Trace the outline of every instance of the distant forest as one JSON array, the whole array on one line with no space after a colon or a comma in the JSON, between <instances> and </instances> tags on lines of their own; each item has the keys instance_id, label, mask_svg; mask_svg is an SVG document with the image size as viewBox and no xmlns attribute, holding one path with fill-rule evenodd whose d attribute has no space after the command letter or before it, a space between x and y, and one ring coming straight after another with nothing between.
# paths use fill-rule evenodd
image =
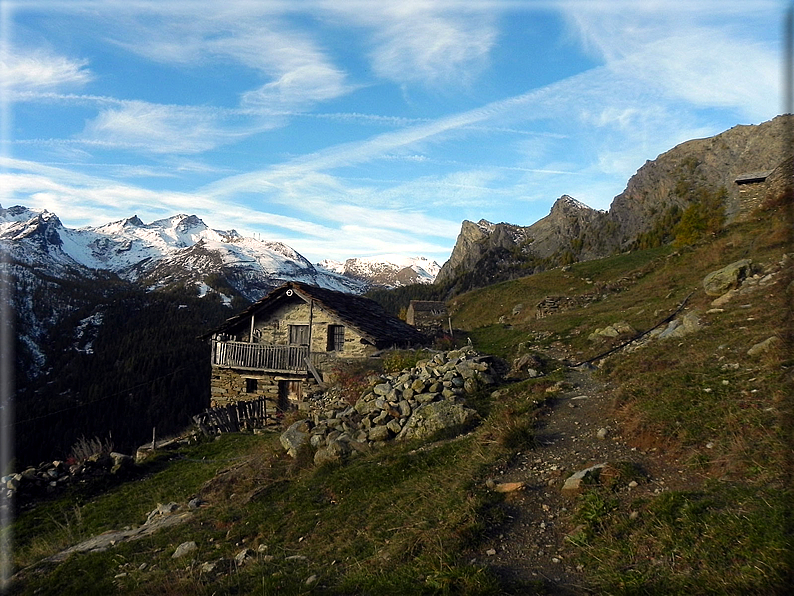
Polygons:
<instances>
[{"instance_id":1,"label":"distant forest","mask_svg":"<svg viewBox=\"0 0 794 596\"><path fill-rule=\"evenodd\" d=\"M54 332L52 344L46 347L51 372L25 384L24 375L18 375L14 436L17 467L37 464L48 459L68 457L72 445L81 437L106 439L110 436L116 450L130 454L140 445L151 439L153 426L160 437L180 431L190 424L192 415L209 406L210 347L208 341L198 338L234 314L214 296L200 298L186 291L152 292L129 288L115 293L110 301L100 308L103 318L90 353L74 350L74 320L66 322Z\"/></svg>"}]
</instances>

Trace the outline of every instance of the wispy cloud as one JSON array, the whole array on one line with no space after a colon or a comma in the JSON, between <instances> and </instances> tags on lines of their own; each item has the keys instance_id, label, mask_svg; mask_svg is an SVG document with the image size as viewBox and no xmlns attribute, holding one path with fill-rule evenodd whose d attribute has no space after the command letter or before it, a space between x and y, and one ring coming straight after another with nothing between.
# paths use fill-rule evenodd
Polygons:
<instances>
[{"instance_id":1,"label":"wispy cloud","mask_svg":"<svg viewBox=\"0 0 794 596\"><path fill-rule=\"evenodd\" d=\"M757 42L746 33L756 12L769 15L775 8L767 2L757 2L755 8L742 4L739 11L736 2L717 6L712 3L678 3L673 6L651 2L636 2L629 11L623 3L562 3L563 10L579 34L583 46L596 52L605 62L607 67L621 78L663 93L672 100L688 102L697 106L731 108L749 119L769 118L777 113L780 95L779 48ZM723 18L718 29L713 23L715 11Z\"/></svg>"},{"instance_id":2,"label":"wispy cloud","mask_svg":"<svg viewBox=\"0 0 794 596\"><path fill-rule=\"evenodd\" d=\"M81 86L91 81L94 77L90 70L86 68L87 60L76 60L41 49L25 50L16 48L3 50L0 54L0 79L5 92L13 94L40 91L45 91L67 87Z\"/></svg>"},{"instance_id":3,"label":"wispy cloud","mask_svg":"<svg viewBox=\"0 0 794 596\"><path fill-rule=\"evenodd\" d=\"M240 128L236 130L223 125L224 114L213 108L155 104L139 101L127 101L121 106L103 110L97 117L88 123L80 136L82 140L166 154L182 154L199 153L213 148L220 144L233 142L251 134L252 130Z\"/></svg>"},{"instance_id":4,"label":"wispy cloud","mask_svg":"<svg viewBox=\"0 0 794 596\"><path fill-rule=\"evenodd\" d=\"M351 22L366 28L368 32L369 58L375 74L380 78L402 84L411 83L447 88L470 84L488 64L489 55L497 40L498 35L495 21L503 7L493 5L489 8L476 3L446 2L430 2L422 0L407 0L400 2L367 3L344 1L323 3L324 7Z\"/></svg>"}]
</instances>

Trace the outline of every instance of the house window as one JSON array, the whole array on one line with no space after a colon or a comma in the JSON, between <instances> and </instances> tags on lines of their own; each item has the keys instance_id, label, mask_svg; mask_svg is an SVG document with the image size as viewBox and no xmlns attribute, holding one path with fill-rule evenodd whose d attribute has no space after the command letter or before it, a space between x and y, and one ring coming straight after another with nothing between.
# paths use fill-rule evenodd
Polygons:
<instances>
[{"instance_id":1,"label":"house window","mask_svg":"<svg viewBox=\"0 0 794 596\"><path fill-rule=\"evenodd\" d=\"M344 348L344 326L340 325L328 325L328 332L327 351L342 351Z\"/></svg>"},{"instance_id":2,"label":"house window","mask_svg":"<svg viewBox=\"0 0 794 596\"><path fill-rule=\"evenodd\" d=\"M289 325L289 341L290 345L309 345L309 325Z\"/></svg>"},{"instance_id":3,"label":"house window","mask_svg":"<svg viewBox=\"0 0 794 596\"><path fill-rule=\"evenodd\" d=\"M245 389L246 393L256 393L258 384L257 379L251 378L246 378L246 387Z\"/></svg>"}]
</instances>

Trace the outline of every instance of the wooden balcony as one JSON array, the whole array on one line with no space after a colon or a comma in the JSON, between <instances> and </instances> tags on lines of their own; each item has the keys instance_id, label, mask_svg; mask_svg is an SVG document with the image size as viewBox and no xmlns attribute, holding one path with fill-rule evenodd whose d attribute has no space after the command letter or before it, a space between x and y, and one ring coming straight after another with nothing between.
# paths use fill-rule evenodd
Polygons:
<instances>
[{"instance_id":1,"label":"wooden balcony","mask_svg":"<svg viewBox=\"0 0 794 596\"><path fill-rule=\"evenodd\" d=\"M232 368L270 372L299 373L307 372L308 366L306 361L309 356L309 346L261 344L242 342L212 340L212 364L218 366Z\"/></svg>"}]
</instances>

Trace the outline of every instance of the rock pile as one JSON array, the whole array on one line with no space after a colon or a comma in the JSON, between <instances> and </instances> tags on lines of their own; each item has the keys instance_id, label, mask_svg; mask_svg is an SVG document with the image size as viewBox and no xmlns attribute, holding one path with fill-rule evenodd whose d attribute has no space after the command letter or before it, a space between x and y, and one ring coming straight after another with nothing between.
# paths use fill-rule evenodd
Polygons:
<instances>
[{"instance_id":1,"label":"rock pile","mask_svg":"<svg viewBox=\"0 0 794 596\"><path fill-rule=\"evenodd\" d=\"M372 389L366 391L353 406L341 400L331 403L322 403L314 407L312 416L294 423L281 435L281 443L290 455L296 456L299 449L307 442L316 449L314 460L316 464L343 459L353 453L383 446L387 441L426 438L441 430L456 427L464 428L478 419L477 413L465 405L465 396L495 383L497 374L492 365L491 357L478 355L471 347L437 354L430 359L418 362L416 366L393 375L383 375Z\"/></svg>"},{"instance_id":2,"label":"rock pile","mask_svg":"<svg viewBox=\"0 0 794 596\"><path fill-rule=\"evenodd\" d=\"M131 456L115 452L93 455L83 462L71 465L59 460L43 463L36 467L30 467L20 473L10 474L2 477L0 486L3 490L2 497L7 500L16 496L24 499L52 493L65 486L77 482L104 475L109 473L116 474L126 471L133 467L135 463Z\"/></svg>"}]
</instances>

